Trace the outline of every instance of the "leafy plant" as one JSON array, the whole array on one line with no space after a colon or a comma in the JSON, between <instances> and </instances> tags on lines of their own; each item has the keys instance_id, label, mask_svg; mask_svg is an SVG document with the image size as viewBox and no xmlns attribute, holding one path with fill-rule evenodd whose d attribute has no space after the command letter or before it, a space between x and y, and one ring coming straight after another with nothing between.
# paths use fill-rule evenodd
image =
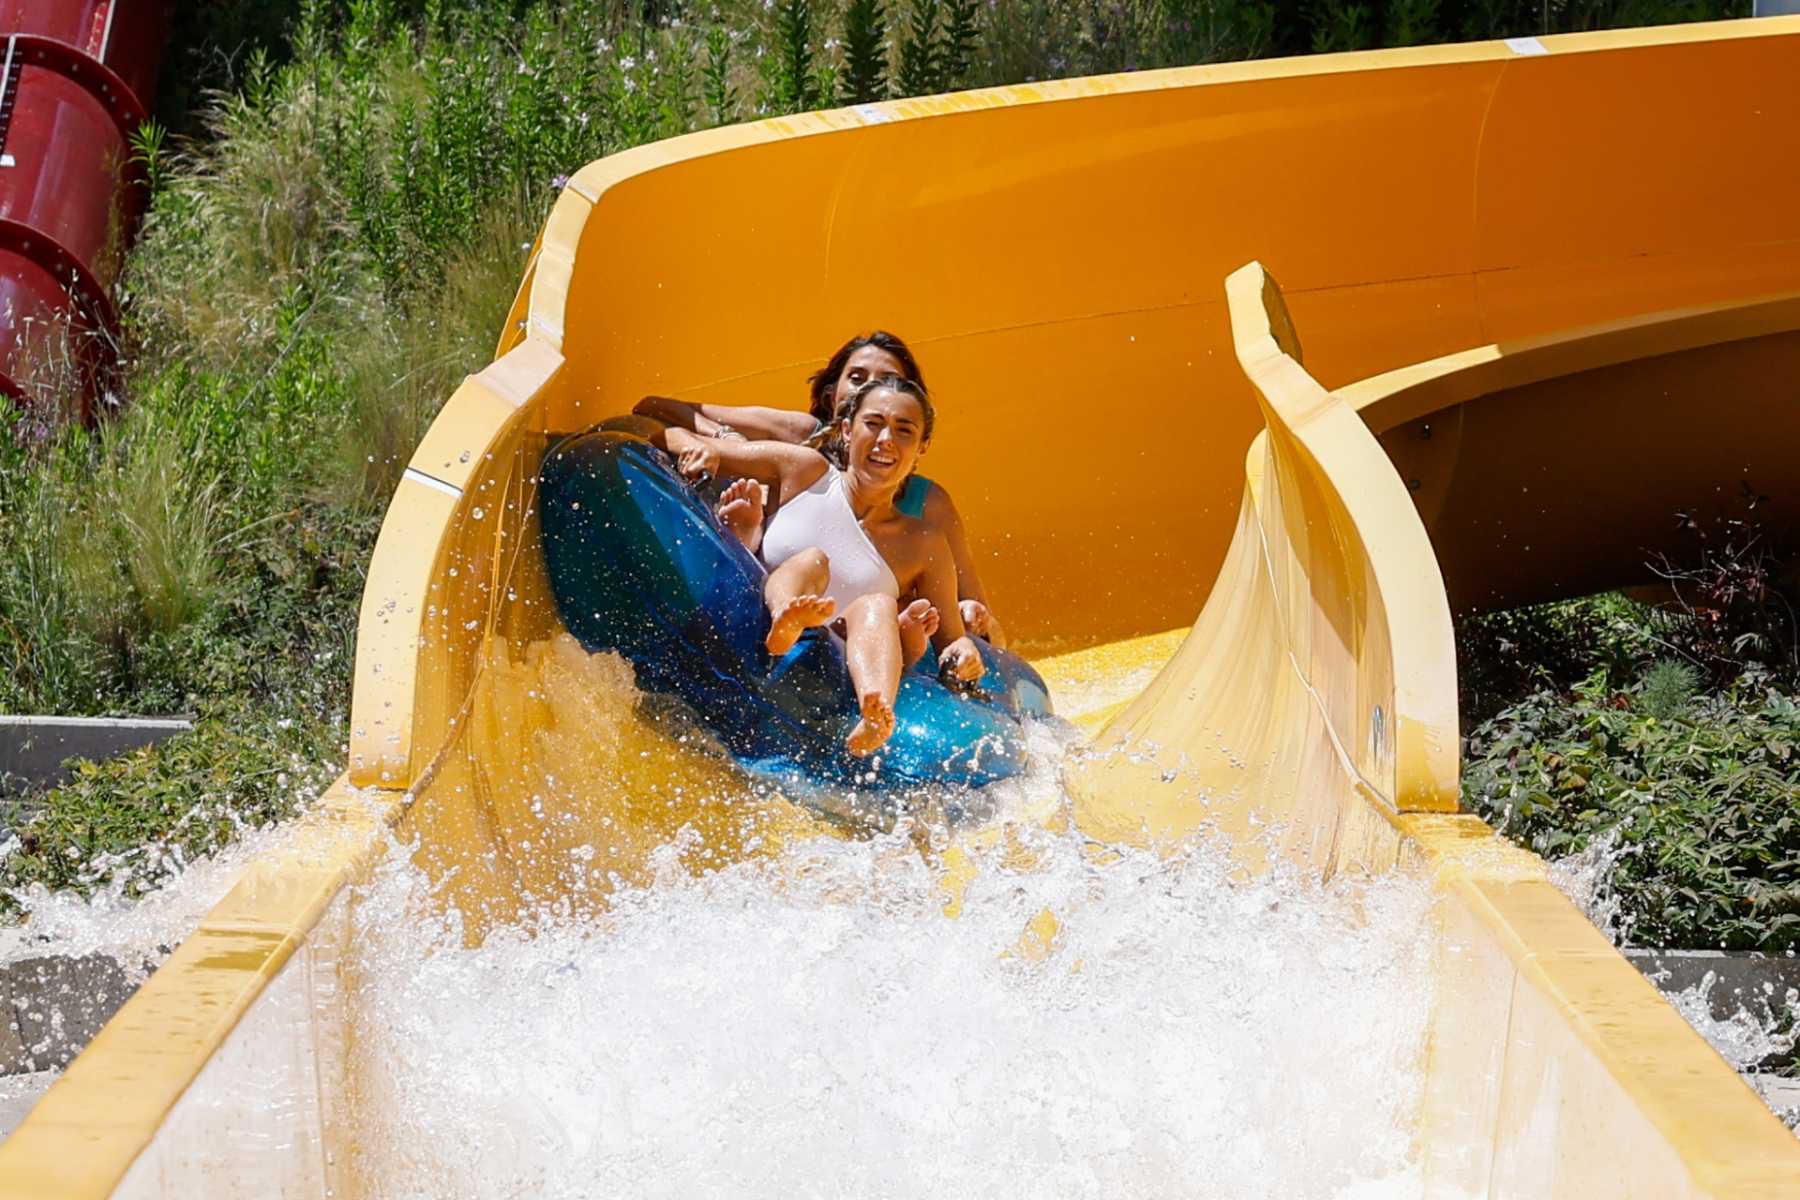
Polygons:
<instances>
[{"instance_id":1,"label":"leafy plant","mask_svg":"<svg viewBox=\"0 0 1800 1200\"><path fill-rule=\"evenodd\" d=\"M716 26L708 31L706 39L706 56L702 70L702 89L704 105L713 125L724 125L736 120L739 105L738 92L732 77L731 33L722 26Z\"/></svg>"},{"instance_id":2,"label":"leafy plant","mask_svg":"<svg viewBox=\"0 0 1800 1200\"><path fill-rule=\"evenodd\" d=\"M1388 0L1385 9L1384 44L1390 46L1412 46L1441 39L1438 0Z\"/></svg>"},{"instance_id":3,"label":"leafy plant","mask_svg":"<svg viewBox=\"0 0 1800 1200\"><path fill-rule=\"evenodd\" d=\"M888 56L886 16L883 0L851 0L845 11L843 44L844 68L842 75L844 98L848 103L866 103L886 98L888 91Z\"/></svg>"},{"instance_id":4,"label":"leafy plant","mask_svg":"<svg viewBox=\"0 0 1800 1200\"><path fill-rule=\"evenodd\" d=\"M1687 714L1700 685L1700 674L1687 663L1664 660L1656 663L1645 673L1640 690L1640 706L1647 715L1658 720L1668 721Z\"/></svg>"},{"instance_id":5,"label":"leafy plant","mask_svg":"<svg viewBox=\"0 0 1800 1200\"><path fill-rule=\"evenodd\" d=\"M1464 802L1510 835L1550 858L1576 853L1604 834L1617 838L1609 883L1621 912L1623 933L1635 944L1663 947L1749 949L1779 952L1800 948L1800 783L1794 748L1800 744L1800 706L1790 697L1746 681L1678 708L1670 705L1672 676L1668 672L1634 696L1613 689L1600 672L1578 686L1570 698L1548 691L1535 692L1476 729L1469 738L1464 775Z\"/></svg>"},{"instance_id":6,"label":"leafy plant","mask_svg":"<svg viewBox=\"0 0 1800 1200\"><path fill-rule=\"evenodd\" d=\"M1367 5L1336 0L1308 0L1305 11L1311 30L1310 48L1315 54L1365 49L1375 45L1375 36L1371 10Z\"/></svg>"},{"instance_id":7,"label":"leafy plant","mask_svg":"<svg viewBox=\"0 0 1800 1200\"><path fill-rule=\"evenodd\" d=\"M770 51L763 59L768 103L772 110L783 113L803 112L817 107L821 99L819 84L812 0L775 0Z\"/></svg>"},{"instance_id":8,"label":"leafy plant","mask_svg":"<svg viewBox=\"0 0 1800 1200\"><path fill-rule=\"evenodd\" d=\"M1484 614L1460 620L1456 625L1459 701L1465 729L1470 729L1532 693L1543 690L1563 692L1597 672L1609 685L1624 689L1650 661L1673 650L1658 632L1663 623L1655 609L1615 593Z\"/></svg>"},{"instance_id":9,"label":"leafy plant","mask_svg":"<svg viewBox=\"0 0 1800 1200\"><path fill-rule=\"evenodd\" d=\"M942 91L945 77L940 25L943 9L943 0L914 0L909 27L899 51L898 85L902 94L912 96L933 94Z\"/></svg>"},{"instance_id":10,"label":"leafy plant","mask_svg":"<svg viewBox=\"0 0 1800 1200\"><path fill-rule=\"evenodd\" d=\"M945 23L942 50L942 80L945 88L964 88L972 86L980 33L977 17L980 10L980 0L944 0Z\"/></svg>"}]
</instances>

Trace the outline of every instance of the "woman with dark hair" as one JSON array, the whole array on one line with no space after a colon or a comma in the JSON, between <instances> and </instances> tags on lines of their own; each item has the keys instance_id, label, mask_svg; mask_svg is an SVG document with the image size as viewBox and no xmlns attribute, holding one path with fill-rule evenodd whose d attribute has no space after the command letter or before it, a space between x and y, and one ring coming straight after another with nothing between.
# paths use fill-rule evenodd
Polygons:
<instances>
[{"instance_id":1,"label":"woman with dark hair","mask_svg":"<svg viewBox=\"0 0 1800 1200\"><path fill-rule=\"evenodd\" d=\"M704 436L774 441L819 447L832 430L834 414L856 388L872 380L891 375L926 388L916 358L903 339L887 331L877 330L846 341L809 380L809 409L805 412L761 406L730 406L690 403L653 395L638 402L633 411ZM971 633L1004 647L1004 630L989 608L960 515L946 490L923 476L909 476L896 499L898 511L921 520L944 537L956 562L959 617ZM748 479L739 479L722 493L718 516L754 553L762 537L767 488Z\"/></svg>"},{"instance_id":2,"label":"woman with dark hair","mask_svg":"<svg viewBox=\"0 0 1800 1200\"><path fill-rule=\"evenodd\" d=\"M889 374L866 382L851 391L830 430L838 462L813 448L774 440L751 441L704 436L671 427L653 439L675 456L680 472L690 478L727 473L771 487L779 498L760 545L768 573L763 593L772 621L765 648L773 655L787 654L807 628L829 625L841 631L861 718L846 740L850 753L866 756L887 740L895 726L894 704L905 662L923 652L926 636L937 646L939 672L972 683L985 668L963 627L956 600L956 566L946 539L920 518L900 511L895 500L930 441L935 419L929 398L921 386ZM902 623L899 599L906 594L920 597L913 605L933 608L937 617L923 633Z\"/></svg>"}]
</instances>

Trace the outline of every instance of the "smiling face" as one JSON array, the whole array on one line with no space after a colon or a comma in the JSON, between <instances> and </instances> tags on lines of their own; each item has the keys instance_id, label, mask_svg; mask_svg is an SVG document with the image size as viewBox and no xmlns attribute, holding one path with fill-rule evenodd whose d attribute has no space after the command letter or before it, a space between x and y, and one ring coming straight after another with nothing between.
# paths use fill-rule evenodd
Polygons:
<instances>
[{"instance_id":1,"label":"smiling face","mask_svg":"<svg viewBox=\"0 0 1800 1200\"><path fill-rule=\"evenodd\" d=\"M831 406L834 413L838 411L856 388L869 380L891 375L905 377L907 373L905 367L896 356L876 345L870 344L859 348L850 355L839 375L833 392Z\"/></svg>"},{"instance_id":2,"label":"smiling face","mask_svg":"<svg viewBox=\"0 0 1800 1200\"><path fill-rule=\"evenodd\" d=\"M924 408L916 397L882 387L865 396L856 413L848 418L845 433L847 471L859 486L877 489L897 488L911 472L926 448Z\"/></svg>"}]
</instances>

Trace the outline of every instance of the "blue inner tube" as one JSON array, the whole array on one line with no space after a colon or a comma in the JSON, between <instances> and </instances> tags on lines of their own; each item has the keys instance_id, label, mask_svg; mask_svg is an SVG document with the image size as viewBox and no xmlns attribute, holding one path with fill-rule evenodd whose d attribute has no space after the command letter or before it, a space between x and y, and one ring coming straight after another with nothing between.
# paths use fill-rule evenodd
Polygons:
<instances>
[{"instance_id":1,"label":"blue inner tube","mask_svg":"<svg viewBox=\"0 0 1800 1200\"><path fill-rule=\"evenodd\" d=\"M988 672L973 692L954 691L937 680L933 653L904 675L896 705L897 731L874 759L852 759L842 743L858 716L841 644L822 630L811 631L787 654L776 659L762 646L770 624L761 594L766 571L672 468L668 457L631 432L593 431L568 437L549 448L539 475L542 546L551 588L566 629L589 651L617 650L634 665L641 688L681 698L747 768L782 779L894 792L944 784L976 788L1014 775L1024 768L1023 718L1050 715L1047 687L1022 658L979 642Z\"/></svg>"}]
</instances>

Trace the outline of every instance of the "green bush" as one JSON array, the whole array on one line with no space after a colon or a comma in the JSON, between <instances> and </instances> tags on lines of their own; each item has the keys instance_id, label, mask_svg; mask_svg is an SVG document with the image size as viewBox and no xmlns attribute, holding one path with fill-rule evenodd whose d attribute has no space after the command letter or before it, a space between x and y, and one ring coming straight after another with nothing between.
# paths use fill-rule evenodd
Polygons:
<instances>
[{"instance_id":1,"label":"green bush","mask_svg":"<svg viewBox=\"0 0 1800 1200\"><path fill-rule=\"evenodd\" d=\"M317 740L304 721L265 721L248 711L209 719L193 731L153 749L142 749L103 763L81 763L72 780L55 790L50 804L10 815L17 846L0 864L0 915L17 915L29 901L32 888L89 892L104 886L133 897L179 872L185 862L219 851L247 829L263 827L293 816L318 794L339 768L317 756Z\"/></svg>"},{"instance_id":2,"label":"green bush","mask_svg":"<svg viewBox=\"0 0 1800 1200\"><path fill-rule=\"evenodd\" d=\"M1800 704L1750 676L1714 695L1695 694L1700 674L1686 664L1657 664L1634 686L1620 690L1602 668L1567 694L1537 691L1477 727L1469 737L1464 769L1464 802L1507 834L1552 859L1579 853L1604 834L1616 839L1606 885L1618 902L1623 932L1635 944L1670 948L1790 951L1800 944Z\"/></svg>"},{"instance_id":3,"label":"green bush","mask_svg":"<svg viewBox=\"0 0 1800 1200\"><path fill-rule=\"evenodd\" d=\"M1597 673L1610 686L1624 688L1634 681L1642 669L1670 648L1663 634L1672 617L1616 592L1604 595L1482 614L1462 619L1456 624L1459 706L1465 733L1536 691L1566 691Z\"/></svg>"},{"instance_id":4,"label":"green bush","mask_svg":"<svg viewBox=\"0 0 1800 1200\"><path fill-rule=\"evenodd\" d=\"M844 16L844 68L842 74L842 101L851 104L866 103L886 98L889 90L886 14L882 0L850 0Z\"/></svg>"}]
</instances>

